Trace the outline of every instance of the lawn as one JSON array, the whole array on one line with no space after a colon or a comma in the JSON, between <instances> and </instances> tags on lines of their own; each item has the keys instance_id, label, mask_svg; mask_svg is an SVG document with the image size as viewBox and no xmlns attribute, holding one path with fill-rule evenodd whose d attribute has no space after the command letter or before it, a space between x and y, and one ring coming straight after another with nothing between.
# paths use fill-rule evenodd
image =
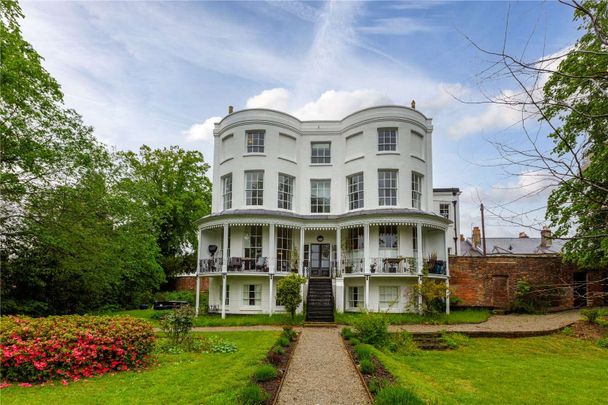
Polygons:
<instances>
[{"instance_id":1,"label":"lawn","mask_svg":"<svg viewBox=\"0 0 608 405\"><path fill-rule=\"evenodd\" d=\"M485 338L471 339L468 346L450 351L427 351L415 356L399 355L378 352L378 357L397 378L400 384L413 390L422 398L444 404L567 404L585 404L604 403L608 397L608 350L600 348L593 343L562 335L515 339L493 339Z\"/></svg>"},{"instance_id":2,"label":"lawn","mask_svg":"<svg viewBox=\"0 0 608 405\"><path fill-rule=\"evenodd\" d=\"M472 309L468 310L460 310L451 312L449 315L442 313L430 316L425 316L414 313L396 313L384 314L388 319L390 324L394 325L413 324L448 324L471 323L480 323L485 321L489 318L490 314L488 310L477 310ZM353 325L356 320L362 313L336 313L335 320L337 324Z\"/></svg>"},{"instance_id":3,"label":"lawn","mask_svg":"<svg viewBox=\"0 0 608 405\"><path fill-rule=\"evenodd\" d=\"M221 326L241 326L264 325L301 325L304 319L303 315L298 315L292 320L289 314L274 314L270 316L266 314L238 315L227 315L223 320L219 314L202 314L194 320L194 327ZM149 320L158 326L158 320L154 318L168 312L168 310L158 310L148 309L146 310L129 310L114 312L107 314L113 316L128 315Z\"/></svg>"},{"instance_id":4,"label":"lawn","mask_svg":"<svg viewBox=\"0 0 608 405\"><path fill-rule=\"evenodd\" d=\"M247 383L255 368L264 357L278 336L278 332L257 332L232 332L205 334L206 335L217 335L236 344L238 348L238 352L227 354L202 354L157 355L158 364L140 372L123 372L72 383L67 386L35 386L27 388L15 386L1 390L2 404L121 404L183 403L233 404L238 390Z\"/></svg>"}]
</instances>

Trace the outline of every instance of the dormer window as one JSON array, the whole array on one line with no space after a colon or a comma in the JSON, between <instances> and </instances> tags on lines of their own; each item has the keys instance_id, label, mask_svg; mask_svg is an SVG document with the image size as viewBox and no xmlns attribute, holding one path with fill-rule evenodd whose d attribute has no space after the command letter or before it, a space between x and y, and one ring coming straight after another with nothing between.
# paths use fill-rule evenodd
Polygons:
<instances>
[{"instance_id":1,"label":"dormer window","mask_svg":"<svg viewBox=\"0 0 608 405\"><path fill-rule=\"evenodd\" d=\"M246 131L247 153L264 153L265 131L261 130L254 130L250 131Z\"/></svg>"},{"instance_id":2,"label":"dormer window","mask_svg":"<svg viewBox=\"0 0 608 405\"><path fill-rule=\"evenodd\" d=\"M378 151L397 151L397 128L379 128L378 131Z\"/></svg>"},{"instance_id":3,"label":"dormer window","mask_svg":"<svg viewBox=\"0 0 608 405\"><path fill-rule=\"evenodd\" d=\"M312 142L311 145L311 163L316 164L331 164L331 142Z\"/></svg>"}]
</instances>

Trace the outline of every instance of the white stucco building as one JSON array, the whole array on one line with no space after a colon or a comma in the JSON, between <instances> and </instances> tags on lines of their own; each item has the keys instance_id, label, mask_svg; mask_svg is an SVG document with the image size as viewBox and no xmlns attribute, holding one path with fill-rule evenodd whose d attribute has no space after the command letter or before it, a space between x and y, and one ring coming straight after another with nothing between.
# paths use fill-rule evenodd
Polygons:
<instances>
[{"instance_id":1,"label":"white stucco building","mask_svg":"<svg viewBox=\"0 0 608 405\"><path fill-rule=\"evenodd\" d=\"M250 109L230 113L215 125L212 214L199 220L198 275L209 277L209 310L223 313L271 313L284 310L275 300L276 285L279 279L293 272L299 273L309 280L302 293L310 300L312 280L320 280L331 285L331 304L338 312L362 310L401 312L415 309L417 298L412 296L412 286L426 277L449 280L448 249L453 249L453 235L458 235L458 188L440 189L434 195L432 173L432 121L415 109L399 106L381 106L358 111L338 121L301 121L286 113L264 109ZM309 302L308 311L315 306ZM427 265L428 275L422 269Z\"/></svg>"}]
</instances>

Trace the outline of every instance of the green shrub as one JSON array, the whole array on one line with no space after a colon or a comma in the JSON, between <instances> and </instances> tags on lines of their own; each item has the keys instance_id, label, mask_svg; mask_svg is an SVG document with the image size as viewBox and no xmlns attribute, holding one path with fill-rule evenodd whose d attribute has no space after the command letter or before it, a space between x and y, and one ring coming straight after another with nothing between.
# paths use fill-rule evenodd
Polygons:
<instances>
[{"instance_id":1,"label":"green shrub","mask_svg":"<svg viewBox=\"0 0 608 405\"><path fill-rule=\"evenodd\" d=\"M602 314L602 312L598 309L584 309L580 312L587 322L592 323L596 323Z\"/></svg>"},{"instance_id":2,"label":"green shrub","mask_svg":"<svg viewBox=\"0 0 608 405\"><path fill-rule=\"evenodd\" d=\"M597 345L602 348L608 349L608 337L605 337L598 340Z\"/></svg>"},{"instance_id":3,"label":"green shrub","mask_svg":"<svg viewBox=\"0 0 608 405\"><path fill-rule=\"evenodd\" d=\"M355 337L351 337L350 340L351 345L356 346L360 344L360 340L359 339Z\"/></svg>"},{"instance_id":4,"label":"green shrub","mask_svg":"<svg viewBox=\"0 0 608 405\"><path fill-rule=\"evenodd\" d=\"M389 385L389 381L387 379L375 377L372 377L369 382L368 385L369 390L372 394L376 395L379 391Z\"/></svg>"},{"instance_id":5,"label":"green shrub","mask_svg":"<svg viewBox=\"0 0 608 405\"><path fill-rule=\"evenodd\" d=\"M275 344L271 350L272 352L277 354L279 355L283 355L285 353L285 349L281 346L276 346Z\"/></svg>"},{"instance_id":6,"label":"green shrub","mask_svg":"<svg viewBox=\"0 0 608 405\"><path fill-rule=\"evenodd\" d=\"M465 335L460 333L450 332L442 332L441 337L442 341L451 349L456 349L461 346L466 346L469 342L469 337Z\"/></svg>"},{"instance_id":7,"label":"green shrub","mask_svg":"<svg viewBox=\"0 0 608 405\"><path fill-rule=\"evenodd\" d=\"M277 369L271 365L267 364L259 367L255 370L253 376L255 381L259 382L268 381L273 379L277 377Z\"/></svg>"},{"instance_id":8,"label":"green shrub","mask_svg":"<svg viewBox=\"0 0 608 405\"><path fill-rule=\"evenodd\" d=\"M169 339L171 343L176 346L183 344L189 339L191 338L191 330L193 326L195 311L190 305L186 305L179 308L175 308L164 315L160 320L160 327Z\"/></svg>"},{"instance_id":9,"label":"green shrub","mask_svg":"<svg viewBox=\"0 0 608 405\"><path fill-rule=\"evenodd\" d=\"M207 351L213 353L232 353L238 351L236 344L235 344L217 336L212 336L207 339L208 342Z\"/></svg>"},{"instance_id":10,"label":"green shrub","mask_svg":"<svg viewBox=\"0 0 608 405\"><path fill-rule=\"evenodd\" d=\"M387 386L379 391L374 403L376 405L424 405L425 403L418 396L408 389L402 387L392 386Z\"/></svg>"},{"instance_id":11,"label":"green shrub","mask_svg":"<svg viewBox=\"0 0 608 405\"><path fill-rule=\"evenodd\" d=\"M301 290L301 285L305 283L306 279L293 272L289 276L281 278L278 283L276 293L277 301L281 303L290 314L292 319L295 317L295 312L302 301Z\"/></svg>"},{"instance_id":12,"label":"green shrub","mask_svg":"<svg viewBox=\"0 0 608 405\"><path fill-rule=\"evenodd\" d=\"M295 340L297 336L297 332L293 330L294 329L290 326L284 326L283 329L282 335L291 341L293 341Z\"/></svg>"},{"instance_id":13,"label":"green shrub","mask_svg":"<svg viewBox=\"0 0 608 405\"><path fill-rule=\"evenodd\" d=\"M405 355L414 355L419 353L420 351L418 347L414 341L412 335L406 331L402 331L402 332L391 334L390 341L388 347L390 351Z\"/></svg>"},{"instance_id":14,"label":"green shrub","mask_svg":"<svg viewBox=\"0 0 608 405\"><path fill-rule=\"evenodd\" d=\"M237 397L238 404L245 405L260 405L265 403L270 397L269 393L256 384L249 384L240 391Z\"/></svg>"},{"instance_id":15,"label":"green shrub","mask_svg":"<svg viewBox=\"0 0 608 405\"><path fill-rule=\"evenodd\" d=\"M352 338L353 337L353 333L351 329L347 327L345 327L341 330L341 334L344 339L348 340Z\"/></svg>"},{"instance_id":16,"label":"green shrub","mask_svg":"<svg viewBox=\"0 0 608 405\"><path fill-rule=\"evenodd\" d=\"M357 354L358 359L361 361L365 359L370 359L373 351L373 347L371 345L365 344L358 344L354 349L356 354Z\"/></svg>"},{"instance_id":17,"label":"green shrub","mask_svg":"<svg viewBox=\"0 0 608 405\"><path fill-rule=\"evenodd\" d=\"M277 344L283 347L286 347L290 345L290 340L287 338L283 336L282 336L277 340Z\"/></svg>"},{"instance_id":18,"label":"green shrub","mask_svg":"<svg viewBox=\"0 0 608 405\"><path fill-rule=\"evenodd\" d=\"M355 330L358 338L363 342L379 347L384 346L388 341L389 336L388 327L388 319L384 314L372 313L364 313L354 321Z\"/></svg>"},{"instance_id":19,"label":"green shrub","mask_svg":"<svg viewBox=\"0 0 608 405\"><path fill-rule=\"evenodd\" d=\"M373 374L375 371L375 366L371 358L367 359L364 359L360 361L360 368L362 373L365 374Z\"/></svg>"},{"instance_id":20,"label":"green shrub","mask_svg":"<svg viewBox=\"0 0 608 405\"><path fill-rule=\"evenodd\" d=\"M571 327L569 326L567 327L565 327L560 331L564 334L568 336L573 336L574 333Z\"/></svg>"},{"instance_id":21,"label":"green shrub","mask_svg":"<svg viewBox=\"0 0 608 405\"><path fill-rule=\"evenodd\" d=\"M195 292L191 291L184 290L180 291L173 291L159 292L154 295L154 301L186 301L189 305L194 306L195 302ZM201 292L201 297L203 295Z\"/></svg>"},{"instance_id":22,"label":"green shrub","mask_svg":"<svg viewBox=\"0 0 608 405\"><path fill-rule=\"evenodd\" d=\"M544 313L549 308L562 300L565 294L565 289L555 288L547 288L546 286L540 285L533 286L525 279L517 280L515 295L513 302L511 306L511 311L518 313Z\"/></svg>"}]
</instances>

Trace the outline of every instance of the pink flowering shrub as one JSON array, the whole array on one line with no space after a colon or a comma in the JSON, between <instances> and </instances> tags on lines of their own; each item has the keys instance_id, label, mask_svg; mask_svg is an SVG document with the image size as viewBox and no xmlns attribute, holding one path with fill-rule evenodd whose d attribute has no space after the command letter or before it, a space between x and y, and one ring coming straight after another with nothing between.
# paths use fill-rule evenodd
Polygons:
<instances>
[{"instance_id":1,"label":"pink flowering shrub","mask_svg":"<svg viewBox=\"0 0 608 405\"><path fill-rule=\"evenodd\" d=\"M144 320L126 317L82 316L58 316L43 318L34 318L9 316L0 318L0 345L1 349L0 370L3 380L19 382L43 382L51 379L76 380L115 371L127 370L142 367L148 364L154 345L155 337L152 325Z\"/></svg>"}]
</instances>

